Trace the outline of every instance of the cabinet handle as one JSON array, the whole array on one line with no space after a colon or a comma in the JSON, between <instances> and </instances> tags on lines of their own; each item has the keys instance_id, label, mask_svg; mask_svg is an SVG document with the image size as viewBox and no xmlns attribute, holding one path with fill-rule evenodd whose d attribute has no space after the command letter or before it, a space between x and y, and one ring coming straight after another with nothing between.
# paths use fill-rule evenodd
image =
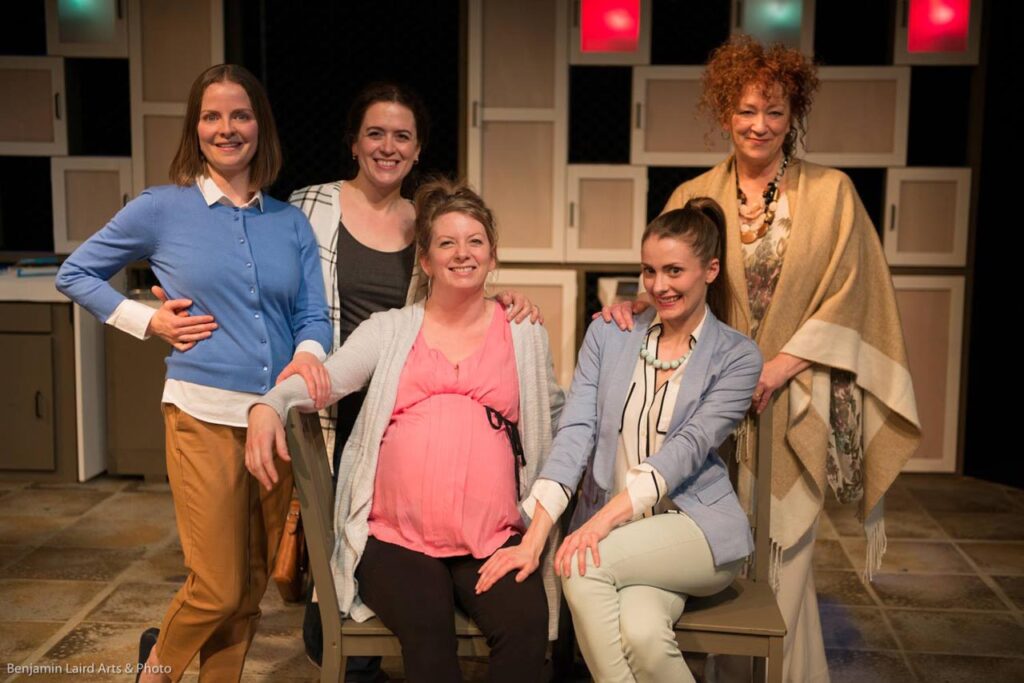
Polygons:
<instances>
[{"instance_id":1,"label":"cabinet handle","mask_svg":"<svg viewBox=\"0 0 1024 683\"><path fill-rule=\"evenodd\" d=\"M897 209L895 204L891 204L890 209L890 231L896 231L896 213Z\"/></svg>"},{"instance_id":2,"label":"cabinet handle","mask_svg":"<svg viewBox=\"0 0 1024 683\"><path fill-rule=\"evenodd\" d=\"M36 391L34 399L35 405L34 404L35 411L35 415L37 419L43 419L43 395L41 391Z\"/></svg>"},{"instance_id":3,"label":"cabinet handle","mask_svg":"<svg viewBox=\"0 0 1024 683\"><path fill-rule=\"evenodd\" d=\"M129 199L129 195L126 193L122 195L122 206L124 206L128 203Z\"/></svg>"},{"instance_id":4,"label":"cabinet handle","mask_svg":"<svg viewBox=\"0 0 1024 683\"><path fill-rule=\"evenodd\" d=\"M575 228L575 202L569 202L569 228Z\"/></svg>"},{"instance_id":5,"label":"cabinet handle","mask_svg":"<svg viewBox=\"0 0 1024 683\"><path fill-rule=\"evenodd\" d=\"M642 129L642 104L639 102L635 102L635 126L637 130Z\"/></svg>"},{"instance_id":6,"label":"cabinet handle","mask_svg":"<svg viewBox=\"0 0 1024 683\"><path fill-rule=\"evenodd\" d=\"M123 0L116 0L116 16L118 20L122 20L124 16L123 9Z\"/></svg>"},{"instance_id":7,"label":"cabinet handle","mask_svg":"<svg viewBox=\"0 0 1024 683\"><path fill-rule=\"evenodd\" d=\"M62 117L61 113L60 100L60 93L54 93L54 100L55 118L60 121Z\"/></svg>"},{"instance_id":8,"label":"cabinet handle","mask_svg":"<svg viewBox=\"0 0 1024 683\"><path fill-rule=\"evenodd\" d=\"M473 101L472 103L471 124L473 128L478 127L479 119L478 120L479 108L479 101Z\"/></svg>"}]
</instances>

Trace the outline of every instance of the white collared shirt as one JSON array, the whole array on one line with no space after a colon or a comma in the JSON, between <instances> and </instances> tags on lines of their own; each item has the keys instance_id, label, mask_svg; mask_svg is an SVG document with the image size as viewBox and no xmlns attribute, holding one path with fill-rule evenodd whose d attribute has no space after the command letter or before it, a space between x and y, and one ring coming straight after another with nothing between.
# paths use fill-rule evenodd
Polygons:
<instances>
[{"instance_id":1,"label":"white collared shirt","mask_svg":"<svg viewBox=\"0 0 1024 683\"><path fill-rule=\"evenodd\" d=\"M638 356L623 408L614 468L613 496L623 490L628 491L632 505L634 519L677 508L668 496L667 483L661 474L645 461L662 447L669 428L689 355L685 360L659 388L656 384L657 370ZM533 485L530 495L522 504L527 515L532 518L538 501L553 519L557 520L568 504L572 492L554 480L538 479ZM648 329L645 339L646 348L657 357L657 348L663 327L659 317L655 316ZM708 309L706 305L700 322L691 334L690 347L692 353L706 321Z\"/></svg>"}]
</instances>

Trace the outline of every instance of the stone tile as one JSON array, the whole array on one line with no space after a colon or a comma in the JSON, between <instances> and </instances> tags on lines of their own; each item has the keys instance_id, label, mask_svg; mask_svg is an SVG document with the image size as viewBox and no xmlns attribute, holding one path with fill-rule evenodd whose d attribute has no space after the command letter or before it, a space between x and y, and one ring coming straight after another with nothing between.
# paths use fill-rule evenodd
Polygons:
<instances>
[{"instance_id":1,"label":"stone tile","mask_svg":"<svg viewBox=\"0 0 1024 683\"><path fill-rule=\"evenodd\" d=\"M1007 497L1013 504L1018 511L1024 512L1024 490L1008 487L1004 490Z\"/></svg>"},{"instance_id":2,"label":"stone tile","mask_svg":"<svg viewBox=\"0 0 1024 683\"><path fill-rule=\"evenodd\" d=\"M22 516L0 516L0 543L15 545L39 545L52 535L75 521L76 517Z\"/></svg>"},{"instance_id":3,"label":"stone tile","mask_svg":"<svg viewBox=\"0 0 1024 683\"><path fill-rule=\"evenodd\" d=\"M1004 610L1006 606L992 590L977 576L952 575L892 574L880 573L873 576L872 587L885 607L914 607L940 609Z\"/></svg>"},{"instance_id":4,"label":"stone tile","mask_svg":"<svg viewBox=\"0 0 1024 683\"><path fill-rule=\"evenodd\" d=\"M74 672L74 681L127 681L132 679L124 672L136 660L138 649L138 639L145 626L140 624L83 623L77 626L44 655L39 664L60 665L65 671L63 680L69 680L68 673ZM32 676L33 681L39 680Z\"/></svg>"},{"instance_id":5,"label":"stone tile","mask_svg":"<svg viewBox=\"0 0 1024 683\"><path fill-rule=\"evenodd\" d=\"M28 622L0 621L0 651L3 663L17 663L41 646L63 626L62 622L50 621ZM0 672L7 674L6 666ZM25 680L36 680L33 678Z\"/></svg>"},{"instance_id":6,"label":"stone tile","mask_svg":"<svg viewBox=\"0 0 1024 683\"><path fill-rule=\"evenodd\" d=\"M110 496L111 492L87 489L88 488L50 489L26 488L0 498L0 516L29 517L33 516L52 517L64 517L81 515Z\"/></svg>"},{"instance_id":7,"label":"stone tile","mask_svg":"<svg viewBox=\"0 0 1024 683\"><path fill-rule=\"evenodd\" d=\"M996 576L992 577L1004 592L1016 606L1019 609L1024 610L1024 576Z\"/></svg>"},{"instance_id":8,"label":"stone tile","mask_svg":"<svg viewBox=\"0 0 1024 683\"><path fill-rule=\"evenodd\" d=\"M20 545L0 545L0 569L7 565L22 557L32 550L32 546Z\"/></svg>"},{"instance_id":9,"label":"stone tile","mask_svg":"<svg viewBox=\"0 0 1024 683\"><path fill-rule=\"evenodd\" d=\"M276 585L271 581L261 602L260 608L262 613L260 624L260 629L270 631L282 631L301 632L305 607L305 603L286 603L281 597Z\"/></svg>"},{"instance_id":10,"label":"stone tile","mask_svg":"<svg viewBox=\"0 0 1024 683\"><path fill-rule=\"evenodd\" d=\"M94 581L110 581L132 562L141 556L141 551L133 550L89 549L40 548L0 571L0 578L15 578Z\"/></svg>"},{"instance_id":11,"label":"stone tile","mask_svg":"<svg viewBox=\"0 0 1024 683\"><path fill-rule=\"evenodd\" d=\"M857 572L851 571L825 570L814 570L815 582L819 603L823 605L874 605L874 602L866 590Z\"/></svg>"},{"instance_id":12,"label":"stone tile","mask_svg":"<svg viewBox=\"0 0 1024 683\"><path fill-rule=\"evenodd\" d=\"M132 483L135 479L104 474L84 482L37 482L30 485L31 489L54 490L89 490L111 492L120 491Z\"/></svg>"},{"instance_id":13,"label":"stone tile","mask_svg":"<svg viewBox=\"0 0 1024 683\"><path fill-rule=\"evenodd\" d=\"M990 613L888 609L887 614L900 641L906 651L952 654L1018 656L1024 648L1024 629L1010 613Z\"/></svg>"},{"instance_id":14,"label":"stone tile","mask_svg":"<svg viewBox=\"0 0 1024 683\"><path fill-rule=\"evenodd\" d=\"M165 481L161 482L148 482L144 480L139 480L131 483L125 487L124 491L129 492L145 492L170 493L170 488L169 483Z\"/></svg>"},{"instance_id":15,"label":"stone tile","mask_svg":"<svg viewBox=\"0 0 1024 683\"><path fill-rule=\"evenodd\" d=\"M933 539L943 538L943 533L940 527L922 510L905 509L901 510L887 510L885 514L885 521L887 537L891 540L900 538L919 539ZM830 519L840 537L852 537L863 538L864 534L863 524L857 519L855 510L853 506L848 506L842 510L830 512Z\"/></svg>"},{"instance_id":16,"label":"stone tile","mask_svg":"<svg viewBox=\"0 0 1024 683\"><path fill-rule=\"evenodd\" d=\"M827 511L820 514L816 536L817 539L837 539L839 536L835 528L830 519Z\"/></svg>"},{"instance_id":17,"label":"stone tile","mask_svg":"<svg viewBox=\"0 0 1024 683\"><path fill-rule=\"evenodd\" d=\"M950 542L942 542L903 540L893 540L888 542L882 565L881 571L893 573L909 572L916 573L973 573L973 569ZM866 541L862 538L845 538L842 542L853 560L855 569L863 570L866 558Z\"/></svg>"},{"instance_id":18,"label":"stone tile","mask_svg":"<svg viewBox=\"0 0 1024 683\"><path fill-rule=\"evenodd\" d=\"M958 539L999 540L1024 540L1024 513L972 513L936 512L933 516L946 532L952 537Z\"/></svg>"},{"instance_id":19,"label":"stone tile","mask_svg":"<svg viewBox=\"0 0 1024 683\"><path fill-rule=\"evenodd\" d=\"M874 683L904 683L914 680L900 653L889 651L867 651L827 650L826 654L829 668L829 676L832 683L863 683L867 681Z\"/></svg>"},{"instance_id":20,"label":"stone tile","mask_svg":"<svg viewBox=\"0 0 1024 683\"><path fill-rule=\"evenodd\" d=\"M102 507L91 512L89 516L98 515L113 519L137 519L144 517L152 521L169 522L172 527L175 521L175 516L171 494L167 492L135 492L122 492L106 501Z\"/></svg>"},{"instance_id":21,"label":"stone tile","mask_svg":"<svg viewBox=\"0 0 1024 683\"><path fill-rule=\"evenodd\" d=\"M1015 510L1015 505L1001 487L992 486L987 488L945 489L932 490L924 489L914 491L913 496L925 509L931 512L959 512L968 513L991 512L1011 512Z\"/></svg>"},{"instance_id":22,"label":"stone tile","mask_svg":"<svg viewBox=\"0 0 1024 683\"><path fill-rule=\"evenodd\" d=\"M960 655L910 654L908 656L912 667L921 681L929 683L961 683L965 681L983 681L987 683L1018 683L1024 679L1024 658L992 657L975 657Z\"/></svg>"},{"instance_id":23,"label":"stone tile","mask_svg":"<svg viewBox=\"0 0 1024 683\"><path fill-rule=\"evenodd\" d=\"M85 516L46 541L45 546L71 548L135 548L144 549L149 546L155 545L165 540L169 534L175 533L173 513L170 518L158 515L141 515L134 518L108 515L108 505L104 505L102 509Z\"/></svg>"},{"instance_id":24,"label":"stone tile","mask_svg":"<svg viewBox=\"0 0 1024 683\"><path fill-rule=\"evenodd\" d=\"M0 579L0 602L3 606L2 619L13 621L41 621L66 620L70 618L105 587L105 583L86 581L55 581L12 579Z\"/></svg>"},{"instance_id":25,"label":"stone tile","mask_svg":"<svg viewBox=\"0 0 1024 683\"><path fill-rule=\"evenodd\" d=\"M874 607L860 607L841 605L822 605L819 609L823 634L826 648L853 650L898 649L898 645L893 638L883 618L881 609Z\"/></svg>"},{"instance_id":26,"label":"stone tile","mask_svg":"<svg viewBox=\"0 0 1024 683\"><path fill-rule=\"evenodd\" d=\"M852 569L852 566L844 551L842 546L838 540L822 539L817 539L815 542L813 562L815 570L822 569Z\"/></svg>"},{"instance_id":27,"label":"stone tile","mask_svg":"<svg viewBox=\"0 0 1024 683\"><path fill-rule=\"evenodd\" d=\"M909 489L913 492L924 490L933 490L959 492L969 490L978 490L987 491L999 485L979 479L952 474L908 473L903 473L898 478L900 485Z\"/></svg>"},{"instance_id":28,"label":"stone tile","mask_svg":"<svg viewBox=\"0 0 1024 683\"><path fill-rule=\"evenodd\" d=\"M184 565L183 553L177 540L169 544L149 553L129 567L123 578L127 580L149 582L168 582L180 585L184 582L188 574L188 570Z\"/></svg>"},{"instance_id":29,"label":"stone tile","mask_svg":"<svg viewBox=\"0 0 1024 683\"><path fill-rule=\"evenodd\" d=\"M986 573L1005 575L1016 574L1024 574L1024 544L1014 543L984 542L960 542L959 546L978 566L979 570Z\"/></svg>"},{"instance_id":30,"label":"stone tile","mask_svg":"<svg viewBox=\"0 0 1024 683\"><path fill-rule=\"evenodd\" d=\"M263 628L262 623L248 654L244 672L246 676L261 680L276 681L284 677L295 678L315 678L320 673L306 658L300 630L288 629L283 631Z\"/></svg>"},{"instance_id":31,"label":"stone tile","mask_svg":"<svg viewBox=\"0 0 1024 683\"><path fill-rule=\"evenodd\" d=\"M180 587L178 583L150 583L126 582L121 584L102 602L91 611L84 621L91 622L148 623L155 625L159 625L172 598Z\"/></svg>"}]
</instances>

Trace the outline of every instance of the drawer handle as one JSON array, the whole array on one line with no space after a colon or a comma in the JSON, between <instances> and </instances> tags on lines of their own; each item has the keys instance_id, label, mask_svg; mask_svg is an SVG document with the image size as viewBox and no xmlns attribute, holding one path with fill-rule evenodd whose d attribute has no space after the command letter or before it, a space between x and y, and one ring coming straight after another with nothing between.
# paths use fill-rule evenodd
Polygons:
<instances>
[{"instance_id":1,"label":"drawer handle","mask_svg":"<svg viewBox=\"0 0 1024 683\"><path fill-rule=\"evenodd\" d=\"M41 391L36 391L34 400L35 414L37 419L43 419L43 401L44 397Z\"/></svg>"}]
</instances>

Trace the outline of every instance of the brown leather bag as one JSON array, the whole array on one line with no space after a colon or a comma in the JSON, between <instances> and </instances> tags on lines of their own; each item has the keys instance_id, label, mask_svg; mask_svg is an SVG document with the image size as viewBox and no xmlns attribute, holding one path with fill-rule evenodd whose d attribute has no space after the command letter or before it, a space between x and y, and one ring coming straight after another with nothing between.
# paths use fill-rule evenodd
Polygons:
<instances>
[{"instance_id":1,"label":"brown leather bag","mask_svg":"<svg viewBox=\"0 0 1024 683\"><path fill-rule=\"evenodd\" d=\"M308 567L308 559L300 512L300 504L298 499L292 499L273 567L272 576L284 601L289 602L302 602L305 598L305 584Z\"/></svg>"}]
</instances>

